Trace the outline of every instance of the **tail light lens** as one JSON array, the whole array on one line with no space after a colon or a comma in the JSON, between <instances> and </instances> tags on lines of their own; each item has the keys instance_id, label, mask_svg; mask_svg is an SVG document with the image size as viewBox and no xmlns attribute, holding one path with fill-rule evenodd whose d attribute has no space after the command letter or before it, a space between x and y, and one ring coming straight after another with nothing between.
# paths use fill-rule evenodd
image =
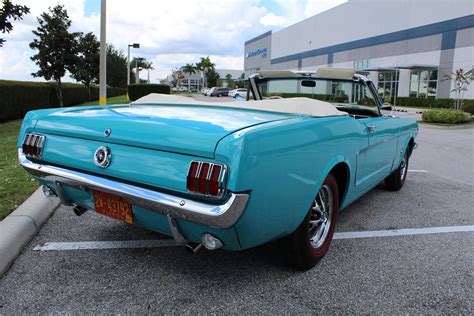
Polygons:
<instances>
[{"instance_id":1,"label":"tail light lens","mask_svg":"<svg viewBox=\"0 0 474 316\"><path fill-rule=\"evenodd\" d=\"M25 136L22 146L22 150L25 155L29 158L33 158L40 159L42 158L43 148L45 140L45 136L43 135L33 134L28 132Z\"/></svg>"},{"instance_id":2,"label":"tail light lens","mask_svg":"<svg viewBox=\"0 0 474 316\"><path fill-rule=\"evenodd\" d=\"M225 191L224 181L225 179L226 169L224 165L198 161L193 161L190 165L187 177L187 190L193 193L210 197L215 197L219 198L223 196Z\"/></svg>"}]
</instances>

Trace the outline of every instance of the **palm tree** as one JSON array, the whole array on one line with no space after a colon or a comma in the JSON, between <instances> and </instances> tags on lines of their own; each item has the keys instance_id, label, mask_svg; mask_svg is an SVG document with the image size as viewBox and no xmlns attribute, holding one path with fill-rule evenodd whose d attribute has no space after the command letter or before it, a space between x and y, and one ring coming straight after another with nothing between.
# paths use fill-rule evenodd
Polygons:
<instances>
[{"instance_id":1,"label":"palm tree","mask_svg":"<svg viewBox=\"0 0 474 316\"><path fill-rule=\"evenodd\" d=\"M190 76L193 74L197 73L196 72L197 67L192 64L187 63L186 65L182 67L182 71ZM190 78L188 78L188 91L190 91Z\"/></svg>"},{"instance_id":2,"label":"palm tree","mask_svg":"<svg viewBox=\"0 0 474 316\"><path fill-rule=\"evenodd\" d=\"M147 62L145 58L141 57L135 57L131 62L132 67L135 69L136 83L140 83L139 75L139 71L142 69L145 69L146 62Z\"/></svg>"},{"instance_id":3,"label":"palm tree","mask_svg":"<svg viewBox=\"0 0 474 316\"><path fill-rule=\"evenodd\" d=\"M201 77L203 77L207 79L207 74L210 70L215 68L215 64L211 62L209 56L205 57L201 57L200 59L200 62L196 63L196 65L197 69L201 71Z\"/></svg>"},{"instance_id":4,"label":"palm tree","mask_svg":"<svg viewBox=\"0 0 474 316\"><path fill-rule=\"evenodd\" d=\"M148 76L147 79L148 83L150 83L150 70L154 70L153 63L154 62L149 62L145 60L144 62L143 69L147 69L148 74L146 75Z\"/></svg>"}]
</instances>

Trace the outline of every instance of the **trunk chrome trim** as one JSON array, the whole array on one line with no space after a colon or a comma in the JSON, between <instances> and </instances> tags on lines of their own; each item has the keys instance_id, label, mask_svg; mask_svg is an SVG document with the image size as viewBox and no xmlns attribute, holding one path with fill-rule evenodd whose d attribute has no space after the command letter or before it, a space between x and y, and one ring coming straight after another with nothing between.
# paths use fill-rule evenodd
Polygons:
<instances>
[{"instance_id":1,"label":"trunk chrome trim","mask_svg":"<svg viewBox=\"0 0 474 316\"><path fill-rule=\"evenodd\" d=\"M238 220L246 208L250 194L233 193L231 192L228 199L222 204L211 204L183 198L169 194L159 192L133 185L112 180L89 174L50 165L36 163L29 160L23 153L20 147L18 153L19 162L28 172L37 177L54 183L56 188L60 190L66 185L82 189L92 189L105 192L119 196L130 202L133 205L168 215L175 219L184 220L213 227L222 228L228 228L234 225ZM62 190L63 196L67 197L63 189Z\"/></svg>"}]
</instances>

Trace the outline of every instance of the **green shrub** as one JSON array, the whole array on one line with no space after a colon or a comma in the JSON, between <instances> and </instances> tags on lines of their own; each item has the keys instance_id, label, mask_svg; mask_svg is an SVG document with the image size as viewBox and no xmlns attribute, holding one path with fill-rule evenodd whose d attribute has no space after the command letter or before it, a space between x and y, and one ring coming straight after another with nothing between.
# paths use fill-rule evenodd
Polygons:
<instances>
[{"instance_id":1,"label":"green shrub","mask_svg":"<svg viewBox=\"0 0 474 316\"><path fill-rule=\"evenodd\" d=\"M470 121L470 114L460 111L448 109L431 109L429 110L424 110L422 114L422 119L424 122L433 123L456 124L464 123Z\"/></svg>"},{"instance_id":2,"label":"green shrub","mask_svg":"<svg viewBox=\"0 0 474 316\"><path fill-rule=\"evenodd\" d=\"M397 97L396 101L396 105L399 106L413 107L422 108L453 108L454 103L454 99L442 99L426 98L404 97ZM474 105L474 99L464 99L464 105ZM393 99L392 102L393 105Z\"/></svg>"},{"instance_id":3,"label":"green shrub","mask_svg":"<svg viewBox=\"0 0 474 316\"><path fill-rule=\"evenodd\" d=\"M55 83L31 82L0 80L0 122L21 118L30 110L58 107L59 103L56 94ZM81 104L88 101L88 92L86 87L79 84L63 83L63 100L64 106L72 106ZM126 94L126 89L107 87L107 96L110 97ZM99 96L99 88L96 86L91 86L91 100L97 100Z\"/></svg>"},{"instance_id":4,"label":"green shrub","mask_svg":"<svg viewBox=\"0 0 474 316\"><path fill-rule=\"evenodd\" d=\"M130 101L134 101L138 99L151 93L168 94L170 94L170 86L162 84L132 84L128 86L128 94Z\"/></svg>"},{"instance_id":5,"label":"green shrub","mask_svg":"<svg viewBox=\"0 0 474 316\"><path fill-rule=\"evenodd\" d=\"M468 104L464 103L463 107L462 108L463 111L472 114L470 115L474 115L474 103Z\"/></svg>"}]
</instances>

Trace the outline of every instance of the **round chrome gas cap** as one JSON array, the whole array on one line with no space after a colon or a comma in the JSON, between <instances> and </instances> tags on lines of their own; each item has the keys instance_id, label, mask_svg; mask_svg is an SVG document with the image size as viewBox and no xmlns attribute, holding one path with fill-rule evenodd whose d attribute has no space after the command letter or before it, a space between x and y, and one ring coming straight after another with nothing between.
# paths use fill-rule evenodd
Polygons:
<instances>
[{"instance_id":1,"label":"round chrome gas cap","mask_svg":"<svg viewBox=\"0 0 474 316\"><path fill-rule=\"evenodd\" d=\"M95 151L94 156L94 162L97 166L102 168L106 168L110 165L111 159L111 152L109 148L105 146L101 146Z\"/></svg>"}]
</instances>

